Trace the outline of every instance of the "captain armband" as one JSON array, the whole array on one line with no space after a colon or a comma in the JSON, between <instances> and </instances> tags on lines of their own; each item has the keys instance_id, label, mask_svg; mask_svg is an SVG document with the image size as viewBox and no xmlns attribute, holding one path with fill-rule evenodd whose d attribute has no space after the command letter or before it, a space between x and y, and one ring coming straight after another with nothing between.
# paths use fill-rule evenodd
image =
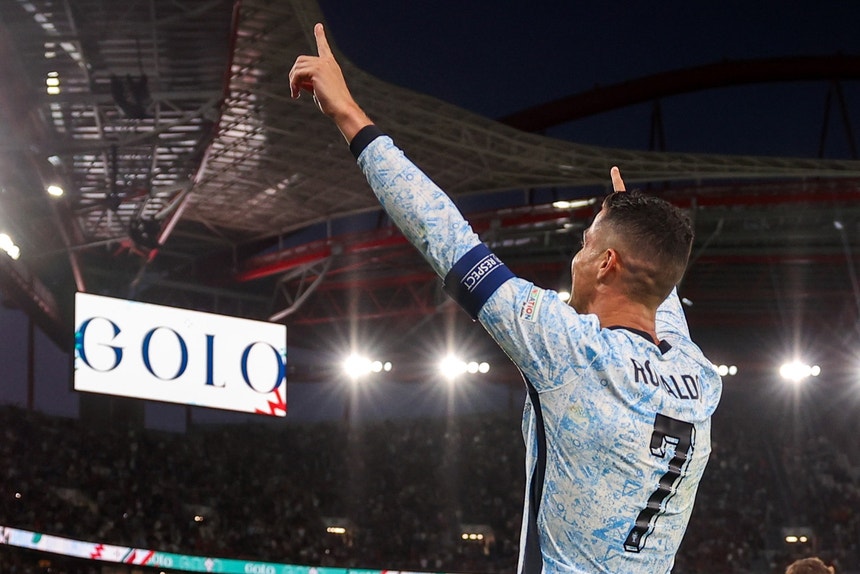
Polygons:
<instances>
[{"instance_id":1,"label":"captain armband","mask_svg":"<svg viewBox=\"0 0 860 574\"><path fill-rule=\"evenodd\" d=\"M485 244L478 244L457 261L444 278L444 289L470 316L473 320L477 319L480 310L486 302L503 283L515 276Z\"/></svg>"}]
</instances>

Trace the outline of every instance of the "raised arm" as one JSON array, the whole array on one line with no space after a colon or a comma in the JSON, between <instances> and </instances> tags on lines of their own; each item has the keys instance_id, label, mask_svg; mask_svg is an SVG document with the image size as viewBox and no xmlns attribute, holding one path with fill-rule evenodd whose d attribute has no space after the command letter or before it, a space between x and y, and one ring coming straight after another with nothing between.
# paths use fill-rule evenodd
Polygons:
<instances>
[{"instance_id":1,"label":"raised arm","mask_svg":"<svg viewBox=\"0 0 860 574\"><path fill-rule=\"evenodd\" d=\"M314 27L318 56L299 56L290 73L291 94L295 99L304 91L311 92L321 111L333 120L350 145L382 206L411 243L420 251L438 274L446 279L446 289L475 316L478 310L468 308L468 302L457 296L459 278L447 277L460 261L463 266L473 259L464 256L473 252L477 258L472 265L483 263L486 257L491 257L499 270L504 266L486 249L450 199L435 183L409 161L376 127L355 101L349 91L341 70L333 56L321 23ZM495 286L502 277L497 270L493 275L496 279ZM489 271L489 266L480 269Z\"/></svg>"},{"instance_id":2,"label":"raised arm","mask_svg":"<svg viewBox=\"0 0 860 574\"><path fill-rule=\"evenodd\" d=\"M376 127L351 96L340 68L333 58L321 25L314 28L319 56L300 56L289 74L292 97L299 97L302 91L312 92L319 109L334 121L349 144L374 193L393 222L444 280L445 290L475 319L480 320L496 340L529 378L560 384L569 378L562 370L588 363L598 352L574 342L600 328L596 318L582 319L580 329L570 329L569 316L576 312L552 293L516 277L481 241L449 197ZM571 357L572 350L583 353L581 357ZM558 344L563 340L571 339L571 344ZM539 307L542 319L537 320Z\"/></svg>"}]
</instances>

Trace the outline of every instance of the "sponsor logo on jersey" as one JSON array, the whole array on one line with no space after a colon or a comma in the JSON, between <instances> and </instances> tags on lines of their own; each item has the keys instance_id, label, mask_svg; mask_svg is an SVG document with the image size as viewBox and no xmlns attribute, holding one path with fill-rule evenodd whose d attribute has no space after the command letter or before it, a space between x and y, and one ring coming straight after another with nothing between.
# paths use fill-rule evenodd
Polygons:
<instances>
[{"instance_id":1,"label":"sponsor logo on jersey","mask_svg":"<svg viewBox=\"0 0 860 574\"><path fill-rule=\"evenodd\" d=\"M542 302L544 291L538 287L533 286L521 310L520 317L525 320L535 322Z\"/></svg>"}]
</instances>

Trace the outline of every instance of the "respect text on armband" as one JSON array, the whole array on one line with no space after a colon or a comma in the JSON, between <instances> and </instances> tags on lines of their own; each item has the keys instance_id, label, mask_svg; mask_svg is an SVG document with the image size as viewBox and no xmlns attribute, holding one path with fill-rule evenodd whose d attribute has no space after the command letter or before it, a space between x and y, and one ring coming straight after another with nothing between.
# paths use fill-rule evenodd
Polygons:
<instances>
[{"instance_id":1,"label":"respect text on armband","mask_svg":"<svg viewBox=\"0 0 860 574\"><path fill-rule=\"evenodd\" d=\"M461 284L470 292L474 291L484 278L488 276L492 270L502 265L500 260L495 254L488 254L472 267L464 276L461 280Z\"/></svg>"},{"instance_id":2,"label":"respect text on armband","mask_svg":"<svg viewBox=\"0 0 860 574\"><path fill-rule=\"evenodd\" d=\"M682 374L676 374L664 375L657 372L648 359L641 363L631 358L634 382L661 388L670 395L676 398L684 400L700 400L701 395L698 375Z\"/></svg>"}]
</instances>

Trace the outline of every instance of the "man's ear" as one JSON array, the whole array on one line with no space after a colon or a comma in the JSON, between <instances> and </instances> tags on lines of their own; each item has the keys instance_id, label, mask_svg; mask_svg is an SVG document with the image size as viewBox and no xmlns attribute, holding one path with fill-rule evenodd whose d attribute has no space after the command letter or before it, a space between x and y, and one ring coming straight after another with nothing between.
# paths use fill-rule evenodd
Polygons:
<instances>
[{"instance_id":1,"label":"man's ear","mask_svg":"<svg viewBox=\"0 0 860 574\"><path fill-rule=\"evenodd\" d=\"M605 281L610 276L618 271L620 263L618 252L612 248L608 248L602 254L597 276L598 280Z\"/></svg>"}]
</instances>

